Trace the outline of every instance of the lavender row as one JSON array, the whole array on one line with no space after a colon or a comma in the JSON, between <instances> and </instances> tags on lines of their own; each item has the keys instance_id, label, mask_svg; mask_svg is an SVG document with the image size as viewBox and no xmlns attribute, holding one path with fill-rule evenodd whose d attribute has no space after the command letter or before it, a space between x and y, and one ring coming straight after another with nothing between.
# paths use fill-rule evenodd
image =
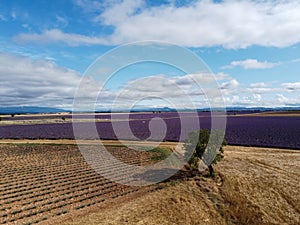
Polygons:
<instances>
[{"instance_id":1,"label":"lavender row","mask_svg":"<svg viewBox=\"0 0 300 225\"><path fill-rule=\"evenodd\" d=\"M245 116L241 117L227 117L226 139L229 144L237 145L256 146L291 148L300 149L300 117L250 117ZM150 117L138 120L133 120L129 122L129 128L127 121L113 122L102 122L96 123L96 129L98 133L93 133L91 127L92 123L79 123L75 125L80 127L80 131L76 137L83 139L114 139L125 139L173 141L183 140L186 136L188 132L202 128L210 129L210 116L199 117L200 126L195 123L195 118L185 118L185 126L181 126L180 119L175 117L171 117L169 113L169 117L161 117L165 122L166 134L164 135L164 127L161 123L151 124L152 128L152 134L149 128ZM63 123L61 124L47 124L25 125L0 126L0 138L25 139L74 139L73 127L71 123Z\"/></svg>"}]
</instances>

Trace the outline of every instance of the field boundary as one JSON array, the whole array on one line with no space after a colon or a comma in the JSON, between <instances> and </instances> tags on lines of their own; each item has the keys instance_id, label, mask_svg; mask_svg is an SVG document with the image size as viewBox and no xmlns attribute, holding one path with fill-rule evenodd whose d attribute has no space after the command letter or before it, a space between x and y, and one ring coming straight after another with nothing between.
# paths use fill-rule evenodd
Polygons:
<instances>
[{"instance_id":1,"label":"field boundary","mask_svg":"<svg viewBox=\"0 0 300 225\"><path fill-rule=\"evenodd\" d=\"M99 140L83 140L63 139L0 139L0 144L51 144L74 145L78 144L95 145L99 144L100 142ZM140 141L120 140L122 141L116 140L101 140L102 144L108 146L113 145L111 146L118 145L124 145L131 146L129 145L146 146L154 146L167 147L174 148L178 145L183 143L177 142L166 142L144 141Z\"/></svg>"}]
</instances>

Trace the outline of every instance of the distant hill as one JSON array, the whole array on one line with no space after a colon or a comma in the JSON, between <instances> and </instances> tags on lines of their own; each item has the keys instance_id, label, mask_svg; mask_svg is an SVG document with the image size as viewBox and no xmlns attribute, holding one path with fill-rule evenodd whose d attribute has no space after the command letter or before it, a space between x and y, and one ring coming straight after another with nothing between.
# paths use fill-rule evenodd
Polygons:
<instances>
[{"instance_id":1,"label":"distant hill","mask_svg":"<svg viewBox=\"0 0 300 225\"><path fill-rule=\"evenodd\" d=\"M132 112L176 112L176 109L167 107L162 107L154 108L148 107L150 108L138 108L130 110Z\"/></svg>"},{"instance_id":2,"label":"distant hill","mask_svg":"<svg viewBox=\"0 0 300 225\"><path fill-rule=\"evenodd\" d=\"M218 110L222 111L225 109L221 108L212 108L214 109L208 108L188 109L189 108L182 109L178 109L166 107L156 107L158 108L152 107L146 107L144 108L134 108L129 111L132 112L177 112L175 111L186 112L195 111L195 110L199 112L208 112L214 110L214 111L218 111ZM229 112L257 112L280 111L300 111L300 107L279 107L275 108L267 107L226 107L226 111ZM108 110L97 110L95 111L100 113L107 112L109 113L112 112L128 112L128 109L121 109L110 111L112 110L106 109Z\"/></svg>"},{"instance_id":3,"label":"distant hill","mask_svg":"<svg viewBox=\"0 0 300 225\"><path fill-rule=\"evenodd\" d=\"M49 113L71 112L70 110L60 109L61 108L47 107L23 106L25 107L0 107L0 114L28 114ZM246 112L244 111L252 112L256 112L277 111L300 111L300 107L282 107L276 108L254 107L250 108L246 107L227 107L226 110L228 112ZM182 109L176 110L175 108L163 107L150 107L148 108L134 108L129 111L132 112L174 112L179 111L184 112L193 111L196 109ZM200 112L203 111L210 111L213 109L207 108L199 108L196 110ZM112 111L108 109L106 110L96 110L96 112L110 112ZM112 112L128 112L128 110L123 110L119 109L121 110L115 110ZM87 111L85 112L90 112L91 114L91 111ZM215 109L213 110L217 110L219 109Z\"/></svg>"},{"instance_id":4,"label":"distant hill","mask_svg":"<svg viewBox=\"0 0 300 225\"><path fill-rule=\"evenodd\" d=\"M263 112L272 111L276 112L281 111L300 111L300 107L273 107L275 108L267 107L226 107L226 111L229 112ZM212 109L210 108L200 108L196 110L199 111L211 111ZM221 110L223 111L225 109L212 108L216 111ZM186 111L188 111L187 109Z\"/></svg>"},{"instance_id":5,"label":"distant hill","mask_svg":"<svg viewBox=\"0 0 300 225\"><path fill-rule=\"evenodd\" d=\"M228 112L233 111L237 112L246 111L256 111L260 112L273 111L299 111L300 109L300 107L277 107L273 108L269 107L250 107L252 108L244 107L227 107L226 109Z\"/></svg>"},{"instance_id":6,"label":"distant hill","mask_svg":"<svg viewBox=\"0 0 300 225\"><path fill-rule=\"evenodd\" d=\"M62 109L49 107L39 107L26 106L22 107L0 107L0 114L29 114L46 113L53 113L66 112L70 112L70 111Z\"/></svg>"}]
</instances>

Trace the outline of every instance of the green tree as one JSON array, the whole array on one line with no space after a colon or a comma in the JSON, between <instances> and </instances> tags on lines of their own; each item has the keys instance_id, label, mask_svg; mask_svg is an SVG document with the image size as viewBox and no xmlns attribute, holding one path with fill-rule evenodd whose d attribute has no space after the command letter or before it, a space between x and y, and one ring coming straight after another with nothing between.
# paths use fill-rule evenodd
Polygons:
<instances>
[{"instance_id":1,"label":"green tree","mask_svg":"<svg viewBox=\"0 0 300 225\"><path fill-rule=\"evenodd\" d=\"M185 149L187 153L193 152L191 158L190 156L189 163L190 167L194 170L198 169L198 164L199 160L203 160L208 167L210 176L214 176L214 170L212 164L215 164L223 158L224 158L224 151L223 146L226 145L226 141L223 139L224 135L224 131L216 130L210 131L206 129L200 129L202 130L190 132L184 144Z\"/></svg>"}]
</instances>

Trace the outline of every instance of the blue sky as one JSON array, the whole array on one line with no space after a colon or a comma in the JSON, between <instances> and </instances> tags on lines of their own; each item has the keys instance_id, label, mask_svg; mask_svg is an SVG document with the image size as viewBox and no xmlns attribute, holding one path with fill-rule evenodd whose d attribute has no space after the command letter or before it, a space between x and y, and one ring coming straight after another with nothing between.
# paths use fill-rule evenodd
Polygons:
<instances>
[{"instance_id":1,"label":"blue sky","mask_svg":"<svg viewBox=\"0 0 300 225\"><path fill-rule=\"evenodd\" d=\"M40 0L1 0L0 5L0 106L26 106L31 105L60 107L70 109L76 89L87 68L100 56L120 45L137 41L153 40L171 43L188 49L201 58L215 75L227 106L244 106L248 107L263 106L269 107L288 106L300 106L300 2L296 0L270 0L262 1L252 0L236 1L232 0L216 1L202 0L164 1L122 0L104 1L82 0L56 0L52 1ZM179 82L190 77L200 80L206 77L202 74L185 74L175 68L157 63L146 63L142 65L134 65L120 70L107 84L94 78L86 85L91 85L83 97L87 99L104 87L105 91L102 97L107 101L98 103L97 107L105 107L124 91L130 93L124 96L122 107L126 107L126 98L139 100L152 95L151 89L163 99L180 103L182 107L186 107L181 92L177 95L169 82L160 81L161 77L170 79L194 101L197 107L206 107L204 101L199 100L203 95L196 96L191 84ZM140 81L138 85L150 87L147 89L137 88L123 89L140 78L148 78ZM165 106L163 101L145 101L141 105Z\"/></svg>"}]
</instances>

